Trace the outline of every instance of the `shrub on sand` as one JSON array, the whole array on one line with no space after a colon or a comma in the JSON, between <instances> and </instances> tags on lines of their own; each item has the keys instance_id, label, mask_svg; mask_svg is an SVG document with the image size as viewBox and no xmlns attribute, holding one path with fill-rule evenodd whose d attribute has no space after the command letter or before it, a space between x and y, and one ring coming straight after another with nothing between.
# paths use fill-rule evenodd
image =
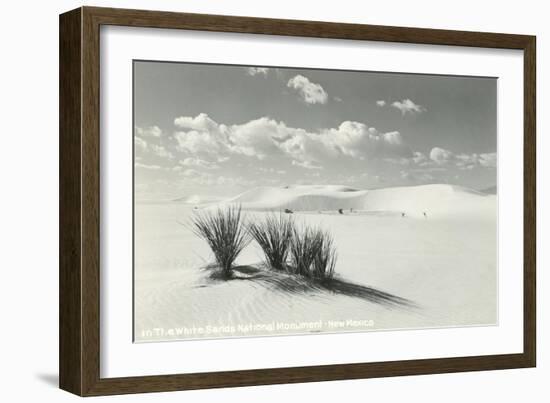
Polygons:
<instances>
[{"instance_id":1,"label":"shrub on sand","mask_svg":"<svg viewBox=\"0 0 550 403\"><path fill-rule=\"evenodd\" d=\"M309 277L311 276L311 270L318 248L316 230L308 226L304 226L300 228L293 227L293 234L290 246L290 251L293 273Z\"/></svg>"},{"instance_id":2,"label":"shrub on sand","mask_svg":"<svg viewBox=\"0 0 550 403\"><path fill-rule=\"evenodd\" d=\"M222 275L226 278L231 277L233 265L238 256L249 243L251 239L243 223L243 218L240 206L232 206L225 208L216 210L197 213L192 217L192 229L195 234L207 242L214 255L216 262L221 269Z\"/></svg>"},{"instance_id":3,"label":"shrub on sand","mask_svg":"<svg viewBox=\"0 0 550 403\"><path fill-rule=\"evenodd\" d=\"M280 213L279 215L273 214L269 214L261 223L251 223L249 226L249 231L251 235L262 248L266 260L270 267L276 270L287 270L287 262L293 234L294 222L291 216Z\"/></svg>"},{"instance_id":4,"label":"shrub on sand","mask_svg":"<svg viewBox=\"0 0 550 403\"><path fill-rule=\"evenodd\" d=\"M333 239L330 233L319 228L305 226L299 229L294 228L290 251L292 264L294 273L321 281L333 279L337 256L334 244Z\"/></svg>"},{"instance_id":5,"label":"shrub on sand","mask_svg":"<svg viewBox=\"0 0 550 403\"><path fill-rule=\"evenodd\" d=\"M337 255L332 236L327 232L320 230L316 230L316 242L317 252L313 261L312 270L313 277L322 281L330 281L333 277L336 263Z\"/></svg>"}]
</instances>

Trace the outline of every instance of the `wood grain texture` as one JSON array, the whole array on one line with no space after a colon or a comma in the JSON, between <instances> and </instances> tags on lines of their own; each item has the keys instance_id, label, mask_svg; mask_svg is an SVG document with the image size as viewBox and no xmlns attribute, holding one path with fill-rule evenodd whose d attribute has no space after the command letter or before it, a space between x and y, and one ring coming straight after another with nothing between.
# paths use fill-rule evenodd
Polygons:
<instances>
[{"instance_id":1,"label":"wood grain texture","mask_svg":"<svg viewBox=\"0 0 550 403\"><path fill-rule=\"evenodd\" d=\"M414 28L355 24L347 24L327 22L228 16L170 12L86 7L85 9L98 21L106 25L122 25L129 26L226 32L326 38L428 44L469 46L478 47L522 49L530 36L493 33Z\"/></svg>"},{"instance_id":2,"label":"wood grain texture","mask_svg":"<svg viewBox=\"0 0 550 403\"><path fill-rule=\"evenodd\" d=\"M82 8L82 98L82 157L81 161L82 189L82 279L83 283L82 294L82 337L83 349L82 353L84 364L82 371L82 388L86 395L94 388L100 373L100 230L100 128L99 124L100 104L99 90L100 86L99 49L100 44L99 31L99 26L90 15L87 9Z\"/></svg>"},{"instance_id":3,"label":"wood grain texture","mask_svg":"<svg viewBox=\"0 0 550 403\"><path fill-rule=\"evenodd\" d=\"M532 366L536 366L536 41L535 37L530 37L524 49L524 352L525 358Z\"/></svg>"},{"instance_id":4,"label":"wood grain texture","mask_svg":"<svg viewBox=\"0 0 550 403\"><path fill-rule=\"evenodd\" d=\"M59 89L60 94L59 115L59 178L60 182L59 207L59 225L60 229L59 240L59 331L60 335L59 346L59 382L61 388L76 394L82 394L81 384L82 370L82 310L81 301L82 269L80 264L81 258L81 181L80 169L81 151L81 74L81 10L75 10L60 16L59 60L60 64Z\"/></svg>"},{"instance_id":5,"label":"wood grain texture","mask_svg":"<svg viewBox=\"0 0 550 403\"><path fill-rule=\"evenodd\" d=\"M60 18L60 388L82 396L107 395L114 394L320 381L531 367L536 363L535 276L536 258L536 157L535 153L536 75L535 37L531 36L349 24L192 14L151 11L84 7L64 14ZM497 48L520 49L524 51L524 317L524 353L516 354L318 366L120 378L100 378L100 230L100 199L99 70L99 31L101 25L112 25L327 38Z\"/></svg>"}]
</instances>

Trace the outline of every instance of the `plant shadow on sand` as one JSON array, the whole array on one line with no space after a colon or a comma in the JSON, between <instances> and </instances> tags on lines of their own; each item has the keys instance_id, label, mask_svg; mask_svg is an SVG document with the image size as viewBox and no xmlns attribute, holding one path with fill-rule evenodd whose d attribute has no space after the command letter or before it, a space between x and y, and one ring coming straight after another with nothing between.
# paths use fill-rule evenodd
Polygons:
<instances>
[{"instance_id":1,"label":"plant shadow on sand","mask_svg":"<svg viewBox=\"0 0 550 403\"><path fill-rule=\"evenodd\" d=\"M326 292L351 297L357 298L392 309L418 309L419 307L415 302L377 289L372 287L352 283L336 277L322 281L309 278L302 277L279 271L272 270L261 264L256 266L250 265L244 265L233 267L233 273L230 278L225 277L216 265L208 265L202 268L208 272L207 280L212 283L216 283L222 281L251 281L275 291L279 291L284 293L301 295L308 294L319 294Z\"/></svg>"}]
</instances>

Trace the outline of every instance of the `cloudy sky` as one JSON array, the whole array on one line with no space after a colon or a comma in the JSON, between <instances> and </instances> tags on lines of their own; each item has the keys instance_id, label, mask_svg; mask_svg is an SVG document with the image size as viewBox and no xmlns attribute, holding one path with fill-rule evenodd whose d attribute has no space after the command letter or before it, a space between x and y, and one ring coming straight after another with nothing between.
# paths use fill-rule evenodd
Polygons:
<instances>
[{"instance_id":1,"label":"cloudy sky","mask_svg":"<svg viewBox=\"0 0 550 403\"><path fill-rule=\"evenodd\" d=\"M496 185L496 79L345 71L253 67L135 61L134 66L134 110L135 184L136 200L199 197L204 200L232 196L257 186L283 186L291 184L339 184L362 188L417 185L432 183L447 183L482 189Z\"/></svg>"}]
</instances>

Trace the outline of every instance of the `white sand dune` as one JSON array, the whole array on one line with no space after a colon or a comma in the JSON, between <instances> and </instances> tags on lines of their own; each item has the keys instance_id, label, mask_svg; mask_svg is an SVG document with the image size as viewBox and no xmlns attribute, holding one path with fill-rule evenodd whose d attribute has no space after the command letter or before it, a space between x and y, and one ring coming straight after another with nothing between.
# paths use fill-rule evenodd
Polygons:
<instances>
[{"instance_id":1,"label":"white sand dune","mask_svg":"<svg viewBox=\"0 0 550 403\"><path fill-rule=\"evenodd\" d=\"M496 215L497 197L446 184L414 187L371 190L356 190L339 186L296 186L283 189L266 187L247 192L216 206L238 203L249 210L245 212L246 220L262 220L268 210L290 208L295 211L295 219L331 230L338 253L336 272L341 280L360 287L367 287L415 302L419 309L388 304L350 292L337 292L314 289L300 289L300 285L281 278L254 278L212 282L203 268L213 259L206 243L194 235L190 227L179 224L188 221L195 212L190 205L182 203L136 205L135 236L135 326L136 341L152 341L180 339L303 333L313 331L354 331L495 324L497 319ZM285 323L298 323L321 320L325 323L322 329L297 331L291 329L261 330L249 333L237 329L227 334L222 331L198 335L165 334L161 336L150 333L151 329L226 327L252 324ZM258 268L264 259L261 250L253 243L238 256L237 265ZM333 329L326 325L328 320L372 320L375 325ZM348 213L342 215L326 210L351 207L373 212L406 211L407 215ZM422 211L428 211L428 219L423 218Z\"/></svg>"},{"instance_id":2,"label":"white sand dune","mask_svg":"<svg viewBox=\"0 0 550 403\"><path fill-rule=\"evenodd\" d=\"M294 211L335 211L339 209L348 210L352 209L358 212L392 212L397 214L404 213L410 216L423 216L424 211L430 216L485 216L494 211L495 200L496 196L483 193L463 187L444 184L435 184L419 186L387 188L371 190L361 190L343 186L325 185L316 186L300 185L281 188L273 187L260 187L245 192L235 197L210 206L219 207L237 204L241 205L244 210L261 211L275 211L287 209Z\"/></svg>"},{"instance_id":3,"label":"white sand dune","mask_svg":"<svg viewBox=\"0 0 550 403\"><path fill-rule=\"evenodd\" d=\"M208 197L200 196L196 194L191 194L193 195L180 196L182 197L175 198L170 200L170 202L178 202L192 205L212 203L222 201L222 199L214 197Z\"/></svg>"}]
</instances>

